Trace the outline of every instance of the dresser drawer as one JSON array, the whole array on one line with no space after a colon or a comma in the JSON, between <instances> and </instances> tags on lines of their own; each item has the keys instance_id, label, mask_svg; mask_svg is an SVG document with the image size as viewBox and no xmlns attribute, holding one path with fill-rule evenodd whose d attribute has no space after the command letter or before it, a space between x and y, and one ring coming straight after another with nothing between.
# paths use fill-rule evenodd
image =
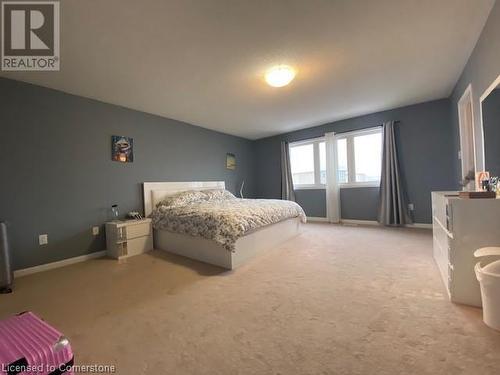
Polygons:
<instances>
[{"instance_id":1,"label":"dresser drawer","mask_svg":"<svg viewBox=\"0 0 500 375\"><path fill-rule=\"evenodd\" d=\"M151 233L151 225L148 221L144 223L140 223L132 225L129 225L125 228L126 232L126 238L128 239L132 239L140 237L149 236Z\"/></svg>"},{"instance_id":2,"label":"dresser drawer","mask_svg":"<svg viewBox=\"0 0 500 375\"><path fill-rule=\"evenodd\" d=\"M432 213L433 217L439 221L445 228L446 226L447 212L447 200L445 196L437 195L433 195L432 198Z\"/></svg>"},{"instance_id":3,"label":"dresser drawer","mask_svg":"<svg viewBox=\"0 0 500 375\"><path fill-rule=\"evenodd\" d=\"M439 244L441 248L446 249L450 247L451 238L448 235L444 228L435 221L434 220L433 231L433 235L434 241L438 243Z\"/></svg>"}]
</instances>

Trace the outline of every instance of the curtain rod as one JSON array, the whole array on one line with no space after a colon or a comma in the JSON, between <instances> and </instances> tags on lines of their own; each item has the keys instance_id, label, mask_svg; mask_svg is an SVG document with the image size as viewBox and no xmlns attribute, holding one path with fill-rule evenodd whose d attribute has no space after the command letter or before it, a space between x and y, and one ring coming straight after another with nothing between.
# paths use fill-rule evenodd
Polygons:
<instances>
[{"instance_id":1,"label":"curtain rod","mask_svg":"<svg viewBox=\"0 0 500 375\"><path fill-rule=\"evenodd\" d=\"M333 132L336 134L342 134L359 131L367 130L373 128L381 127L384 125L382 124L378 125L370 126L368 127L359 129L349 130L338 132ZM401 121L399 120L394 120L394 123L401 123Z\"/></svg>"},{"instance_id":2,"label":"curtain rod","mask_svg":"<svg viewBox=\"0 0 500 375\"><path fill-rule=\"evenodd\" d=\"M382 127L384 125L382 124L379 125L371 126L364 128L352 130L348 130L340 132L333 132L336 134L343 134L353 132L366 130L372 128ZM325 135L319 135L321 136L317 136L310 138L302 138L297 140L291 141L285 141L288 143L297 143L301 142L310 141L321 138ZM401 123L401 120L394 120L394 123Z\"/></svg>"}]
</instances>

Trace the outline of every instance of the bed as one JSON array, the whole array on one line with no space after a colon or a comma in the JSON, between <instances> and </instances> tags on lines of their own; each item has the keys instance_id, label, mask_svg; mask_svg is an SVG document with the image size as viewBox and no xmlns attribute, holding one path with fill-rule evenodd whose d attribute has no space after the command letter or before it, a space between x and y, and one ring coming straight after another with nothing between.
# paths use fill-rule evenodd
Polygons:
<instances>
[{"instance_id":1,"label":"bed","mask_svg":"<svg viewBox=\"0 0 500 375\"><path fill-rule=\"evenodd\" d=\"M278 245L298 235L301 229L301 225L305 220L305 216L299 206L291 202L268 200L244 200L238 199L234 201L235 208L232 202L221 202L235 211L239 210L239 205L248 204L261 207L269 202L269 205L286 206L291 210L280 216L273 217L274 223L265 225L261 223L255 224L250 216L249 221L254 224L239 229L241 235L234 240L227 240L217 237L209 239L200 235L188 234L184 227L180 229L173 224L178 219L174 215L179 215L179 223L188 221L180 215L186 215L188 208L175 211L166 208L162 205L185 192L197 192L206 193L225 190L225 181L206 181L202 182L147 182L143 183L144 210L146 217L153 217L153 231L155 248L228 269L234 269L258 254ZM211 207L207 204L201 204L206 211ZM296 216L293 212L294 205L298 207ZM192 216L194 222L200 218ZM193 209L188 213L193 216ZM271 206L266 209L271 210ZM164 217L168 213L169 217Z\"/></svg>"}]
</instances>

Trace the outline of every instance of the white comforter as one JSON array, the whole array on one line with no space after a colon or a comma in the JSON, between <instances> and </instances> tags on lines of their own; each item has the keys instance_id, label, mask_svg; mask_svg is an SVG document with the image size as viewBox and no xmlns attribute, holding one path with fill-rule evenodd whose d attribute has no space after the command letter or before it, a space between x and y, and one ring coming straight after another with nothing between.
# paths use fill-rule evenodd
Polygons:
<instances>
[{"instance_id":1,"label":"white comforter","mask_svg":"<svg viewBox=\"0 0 500 375\"><path fill-rule=\"evenodd\" d=\"M291 218L298 217L305 223L307 219L302 208L294 202L282 200L256 199L239 199L232 196L214 199L198 198L176 205L171 202L160 202L152 214L153 228L202 237L215 241L230 251L234 251L235 241L250 231Z\"/></svg>"}]
</instances>

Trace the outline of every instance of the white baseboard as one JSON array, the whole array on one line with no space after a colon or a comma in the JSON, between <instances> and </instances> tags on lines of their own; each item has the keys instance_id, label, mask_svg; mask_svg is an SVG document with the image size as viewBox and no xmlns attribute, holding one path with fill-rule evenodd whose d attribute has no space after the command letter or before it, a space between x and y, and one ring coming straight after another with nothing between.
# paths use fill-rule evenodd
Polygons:
<instances>
[{"instance_id":1,"label":"white baseboard","mask_svg":"<svg viewBox=\"0 0 500 375\"><path fill-rule=\"evenodd\" d=\"M348 225L363 225L376 226L380 225L377 221L365 220L345 219L341 219L341 224Z\"/></svg>"},{"instance_id":2,"label":"white baseboard","mask_svg":"<svg viewBox=\"0 0 500 375\"><path fill-rule=\"evenodd\" d=\"M92 259L103 257L106 255L106 250L101 251L88 254L55 262L36 266L19 270L14 271L14 277L19 277L28 275L49 270L59 268L73 264L83 262Z\"/></svg>"},{"instance_id":3,"label":"white baseboard","mask_svg":"<svg viewBox=\"0 0 500 375\"><path fill-rule=\"evenodd\" d=\"M368 220L343 219L342 218L341 223L341 224L346 225L353 225L376 226L380 226L381 224L376 221ZM432 224L424 223L412 223L414 224L409 224L405 225L405 227L410 228L431 229L432 229ZM308 218L308 220L313 221L327 221L326 218ZM325 219L323 220L309 220L311 219Z\"/></svg>"},{"instance_id":4,"label":"white baseboard","mask_svg":"<svg viewBox=\"0 0 500 375\"><path fill-rule=\"evenodd\" d=\"M432 224L426 223L412 223L414 224L409 224L405 225L405 227L412 228L428 229L432 229L433 228Z\"/></svg>"},{"instance_id":5,"label":"white baseboard","mask_svg":"<svg viewBox=\"0 0 500 375\"><path fill-rule=\"evenodd\" d=\"M307 217L307 221L310 222L328 222L328 218L324 217Z\"/></svg>"}]
</instances>

